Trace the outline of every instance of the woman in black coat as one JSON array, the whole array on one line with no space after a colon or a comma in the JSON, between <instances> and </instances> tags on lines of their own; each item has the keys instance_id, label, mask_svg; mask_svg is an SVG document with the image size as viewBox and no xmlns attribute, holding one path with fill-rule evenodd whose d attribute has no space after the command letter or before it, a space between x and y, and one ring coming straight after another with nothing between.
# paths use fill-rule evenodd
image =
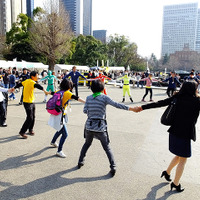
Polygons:
<instances>
[{"instance_id":1,"label":"woman in black coat","mask_svg":"<svg viewBox=\"0 0 200 200\"><path fill-rule=\"evenodd\" d=\"M168 167L167 170L162 172L161 177L164 176L167 181L171 181L170 177L171 171L177 165L175 177L171 185L171 191L174 187L179 193L183 191L179 182L183 172L188 157L191 157L191 140L196 141L196 134L195 125L197 121L199 115L200 107L200 99L197 92L197 83L194 81L190 81L188 82L184 82L179 92L170 98L165 99L154 103L152 103L138 107L138 112L147 109L155 108L165 106L169 106L175 97L177 99L176 106L173 123L168 130L169 134L169 151L175 155Z\"/></svg>"}]
</instances>

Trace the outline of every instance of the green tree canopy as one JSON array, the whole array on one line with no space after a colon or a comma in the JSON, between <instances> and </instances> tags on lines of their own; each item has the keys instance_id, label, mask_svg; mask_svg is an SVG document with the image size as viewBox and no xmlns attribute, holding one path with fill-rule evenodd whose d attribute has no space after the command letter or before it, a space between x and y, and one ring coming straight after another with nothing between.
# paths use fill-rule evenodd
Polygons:
<instances>
[{"instance_id":1,"label":"green tree canopy","mask_svg":"<svg viewBox=\"0 0 200 200\"><path fill-rule=\"evenodd\" d=\"M39 56L34 50L30 44L29 33L28 29L30 26L31 19L26 15L21 13L21 14L18 15L17 20L16 22L12 24L12 27L10 31L6 33L6 47L4 50L4 57L9 60L11 60L15 58L17 58L17 60L36 61L37 61L37 57Z\"/></svg>"},{"instance_id":2,"label":"green tree canopy","mask_svg":"<svg viewBox=\"0 0 200 200\"><path fill-rule=\"evenodd\" d=\"M92 36L86 36L80 35L72 41L75 42L72 44L75 44L75 49L73 49L73 54L71 58L67 60L69 61L68 62L72 64L79 65L96 66L97 60L107 60L107 46L100 41L96 39Z\"/></svg>"}]
</instances>

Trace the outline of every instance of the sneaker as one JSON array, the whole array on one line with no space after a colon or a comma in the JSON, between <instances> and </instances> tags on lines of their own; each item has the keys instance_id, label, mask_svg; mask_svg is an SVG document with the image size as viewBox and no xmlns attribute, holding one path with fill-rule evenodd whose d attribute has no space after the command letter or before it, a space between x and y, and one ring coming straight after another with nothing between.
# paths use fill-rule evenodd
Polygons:
<instances>
[{"instance_id":1,"label":"sneaker","mask_svg":"<svg viewBox=\"0 0 200 200\"><path fill-rule=\"evenodd\" d=\"M116 169L112 169L111 168L110 173L112 177L115 175L116 171Z\"/></svg>"},{"instance_id":2,"label":"sneaker","mask_svg":"<svg viewBox=\"0 0 200 200\"><path fill-rule=\"evenodd\" d=\"M7 127L7 125L5 121L1 126L2 127Z\"/></svg>"},{"instance_id":3,"label":"sneaker","mask_svg":"<svg viewBox=\"0 0 200 200\"><path fill-rule=\"evenodd\" d=\"M19 105L22 105L22 102L19 102Z\"/></svg>"},{"instance_id":4,"label":"sneaker","mask_svg":"<svg viewBox=\"0 0 200 200\"><path fill-rule=\"evenodd\" d=\"M150 98L150 102L153 102L152 98L151 100Z\"/></svg>"},{"instance_id":5,"label":"sneaker","mask_svg":"<svg viewBox=\"0 0 200 200\"><path fill-rule=\"evenodd\" d=\"M143 98L141 101L142 102L146 102Z\"/></svg>"},{"instance_id":6,"label":"sneaker","mask_svg":"<svg viewBox=\"0 0 200 200\"><path fill-rule=\"evenodd\" d=\"M58 146L58 144L56 143L50 143L50 145L53 145L51 146L57 148Z\"/></svg>"},{"instance_id":7,"label":"sneaker","mask_svg":"<svg viewBox=\"0 0 200 200\"><path fill-rule=\"evenodd\" d=\"M65 158L67 156L61 151L59 152L58 152L55 154L59 157Z\"/></svg>"},{"instance_id":8,"label":"sneaker","mask_svg":"<svg viewBox=\"0 0 200 200\"><path fill-rule=\"evenodd\" d=\"M24 133L18 133L23 137L21 138L27 139L27 135Z\"/></svg>"},{"instance_id":9,"label":"sneaker","mask_svg":"<svg viewBox=\"0 0 200 200\"><path fill-rule=\"evenodd\" d=\"M43 103L46 103L48 101L44 100Z\"/></svg>"}]
</instances>

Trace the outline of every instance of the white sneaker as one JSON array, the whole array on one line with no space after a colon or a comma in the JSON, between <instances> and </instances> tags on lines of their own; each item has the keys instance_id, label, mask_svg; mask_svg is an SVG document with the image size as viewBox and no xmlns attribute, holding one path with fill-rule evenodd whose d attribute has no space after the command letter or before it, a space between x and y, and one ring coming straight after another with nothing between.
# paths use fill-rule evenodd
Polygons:
<instances>
[{"instance_id":1,"label":"white sneaker","mask_svg":"<svg viewBox=\"0 0 200 200\"><path fill-rule=\"evenodd\" d=\"M51 143L49 144L56 148L58 147L58 144L56 143Z\"/></svg>"},{"instance_id":2,"label":"white sneaker","mask_svg":"<svg viewBox=\"0 0 200 200\"><path fill-rule=\"evenodd\" d=\"M59 152L58 152L55 154L59 157L65 158L67 156L61 151Z\"/></svg>"}]
</instances>

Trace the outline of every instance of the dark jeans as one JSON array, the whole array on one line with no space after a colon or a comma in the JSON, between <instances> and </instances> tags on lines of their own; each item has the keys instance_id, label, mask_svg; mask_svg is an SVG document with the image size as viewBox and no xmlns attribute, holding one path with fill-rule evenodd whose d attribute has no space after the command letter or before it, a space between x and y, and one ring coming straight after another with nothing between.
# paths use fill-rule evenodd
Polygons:
<instances>
[{"instance_id":1,"label":"dark jeans","mask_svg":"<svg viewBox=\"0 0 200 200\"><path fill-rule=\"evenodd\" d=\"M101 144L103 148L106 153L110 163L110 168L112 169L116 168L116 164L115 163L113 154L110 147L109 142L108 133L106 132L100 132L86 131L85 134L86 140L81 150L80 156L79 159L79 163L83 163L84 162L84 158L86 155L87 151L91 145L94 137L100 140Z\"/></svg>"},{"instance_id":2,"label":"dark jeans","mask_svg":"<svg viewBox=\"0 0 200 200\"><path fill-rule=\"evenodd\" d=\"M150 93L150 100L152 100L152 88L146 88L146 92L144 96L143 95L143 100L144 100L148 93L149 91Z\"/></svg>"},{"instance_id":3,"label":"dark jeans","mask_svg":"<svg viewBox=\"0 0 200 200\"><path fill-rule=\"evenodd\" d=\"M78 82L77 84L73 83L73 88L75 88L75 91L77 97L78 95Z\"/></svg>"},{"instance_id":4,"label":"dark jeans","mask_svg":"<svg viewBox=\"0 0 200 200\"><path fill-rule=\"evenodd\" d=\"M173 94L176 89L174 88L167 88L167 93L168 97L174 96L173 95Z\"/></svg>"},{"instance_id":5,"label":"dark jeans","mask_svg":"<svg viewBox=\"0 0 200 200\"><path fill-rule=\"evenodd\" d=\"M24 101L23 105L24 103L24 107L26 112L27 117L26 115L26 119L20 131L20 133L26 133L26 132L28 129L30 133L31 131L32 133L35 121L35 104L33 103L25 103Z\"/></svg>"},{"instance_id":6,"label":"dark jeans","mask_svg":"<svg viewBox=\"0 0 200 200\"><path fill-rule=\"evenodd\" d=\"M6 122L7 108L7 103L5 99L4 101L0 102L0 125L2 125Z\"/></svg>"},{"instance_id":7,"label":"dark jeans","mask_svg":"<svg viewBox=\"0 0 200 200\"><path fill-rule=\"evenodd\" d=\"M54 136L51 142L51 143L55 143L58 137L62 134L61 138L59 143L58 152L62 151L62 148L65 141L68 135L67 128L65 124L64 124L60 131L57 131Z\"/></svg>"}]
</instances>

